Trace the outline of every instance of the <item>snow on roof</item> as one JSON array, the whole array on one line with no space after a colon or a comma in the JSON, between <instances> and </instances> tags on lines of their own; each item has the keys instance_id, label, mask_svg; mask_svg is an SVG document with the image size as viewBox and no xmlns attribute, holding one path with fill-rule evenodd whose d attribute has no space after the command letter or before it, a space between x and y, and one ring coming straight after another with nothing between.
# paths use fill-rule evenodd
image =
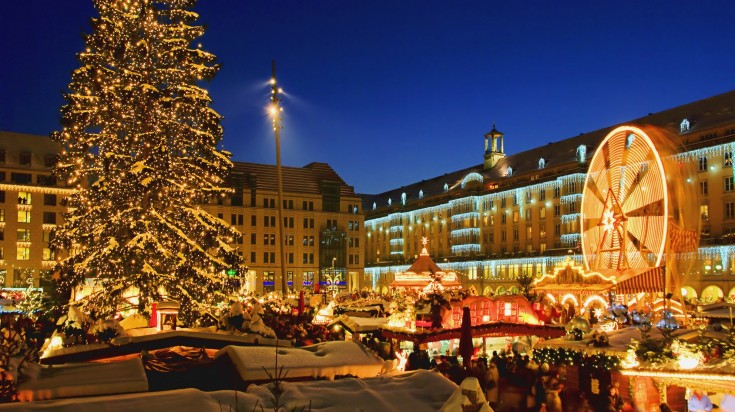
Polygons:
<instances>
[{"instance_id":1,"label":"snow on roof","mask_svg":"<svg viewBox=\"0 0 735 412\"><path fill-rule=\"evenodd\" d=\"M283 391L280 400L285 410L300 410L304 406L313 412L342 411L385 412L396 412L410 410L426 412L439 411L459 387L438 373L421 370L393 376L364 379L344 379L333 381L284 382L282 386ZM262 406L264 410L273 410L272 395L265 386L251 385L246 392L230 391L205 392L195 389L183 389L179 390L81 398L25 403L0 404L0 411L22 411L93 412L155 412L168 410L177 411L217 412L234 410L243 411L259 410L256 405Z\"/></svg>"},{"instance_id":2,"label":"snow on roof","mask_svg":"<svg viewBox=\"0 0 735 412\"><path fill-rule=\"evenodd\" d=\"M200 346L214 348L224 347L228 344L247 344L275 346L291 346L290 341L278 340L264 337L256 333L235 334L225 331L216 331L212 328L186 329L159 331L155 328L139 328L125 331L128 336L120 336L113 339L111 345L98 343L46 349L40 357L42 363L48 364L65 362L71 359L78 360L98 359L128 353L137 353L144 349L156 349L164 347L176 346L184 343L190 346Z\"/></svg>"},{"instance_id":3,"label":"snow on roof","mask_svg":"<svg viewBox=\"0 0 735 412\"><path fill-rule=\"evenodd\" d=\"M351 411L374 412L439 411L458 387L440 374L436 372L421 370L393 376L364 379L343 379L332 381L287 382L283 384L284 392L280 399L285 405L284 410L300 410L304 407L312 412ZM265 386L250 385L247 392L260 398L265 410L272 410L273 404L271 400L272 396Z\"/></svg>"},{"instance_id":4,"label":"snow on roof","mask_svg":"<svg viewBox=\"0 0 735 412\"><path fill-rule=\"evenodd\" d=\"M20 400L24 402L50 399L136 392L144 392L148 390L148 382L141 358L133 358L119 362L71 364L51 367L45 367L38 364L29 364L23 369L21 375L29 380L18 385L18 395Z\"/></svg>"},{"instance_id":5,"label":"snow on roof","mask_svg":"<svg viewBox=\"0 0 735 412\"><path fill-rule=\"evenodd\" d=\"M340 315L331 322L327 327L340 323L352 333L374 332L379 330L379 327L387 324L389 318L385 317L368 318L360 317L353 317L345 315Z\"/></svg>"},{"instance_id":6,"label":"snow on roof","mask_svg":"<svg viewBox=\"0 0 735 412\"><path fill-rule=\"evenodd\" d=\"M0 411L23 411L88 412L106 412L110 411L123 412L140 412L179 411L218 412L236 410L253 410L257 399L250 395L240 392L229 391L205 392L195 389L178 390L159 392L148 392L122 395L89 397L37 402L0 404ZM247 409L235 409L236 405L248 405ZM238 402L234 402L237 395Z\"/></svg>"},{"instance_id":7,"label":"snow on roof","mask_svg":"<svg viewBox=\"0 0 735 412\"><path fill-rule=\"evenodd\" d=\"M307 377L332 379L337 375L351 375L361 377L373 377L379 374L384 364L383 360L378 357L370 350L355 342L347 341L334 341L298 348L288 348L228 346L219 351L215 355L215 360L223 356L228 356L236 368L242 380L246 382L269 380L266 370L273 374L276 361L276 351L278 354L278 367L283 366L289 379Z\"/></svg>"}]
</instances>

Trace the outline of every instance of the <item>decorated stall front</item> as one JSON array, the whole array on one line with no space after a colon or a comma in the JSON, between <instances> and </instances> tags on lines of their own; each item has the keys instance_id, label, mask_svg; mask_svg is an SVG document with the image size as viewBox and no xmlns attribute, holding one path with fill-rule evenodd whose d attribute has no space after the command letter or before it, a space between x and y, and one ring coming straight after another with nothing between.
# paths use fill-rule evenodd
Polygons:
<instances>
[{"instance_id":1,"label":"decorated stall front","mask_svg":"<svg viewBox=\"0 0 735 412\"><path fill-rule=\"evenodd\" d=\"M578 393L590 400L593 407L604 408L610 385L616 385L623 399L634 403L641 410L652 410L665 401L674 410L686 410L686 401L694 389L701 389L717 402L725 400L727 395L735 395L735 340L731 333L705 326L694 329L656 328L643 327L628 327L607 333L596 331L585 334L579 340L571 336L538 342L534 349L534 359L551 365L564 366L567 370L567 390L571 393Z\"/></svg>"}]
</instances>

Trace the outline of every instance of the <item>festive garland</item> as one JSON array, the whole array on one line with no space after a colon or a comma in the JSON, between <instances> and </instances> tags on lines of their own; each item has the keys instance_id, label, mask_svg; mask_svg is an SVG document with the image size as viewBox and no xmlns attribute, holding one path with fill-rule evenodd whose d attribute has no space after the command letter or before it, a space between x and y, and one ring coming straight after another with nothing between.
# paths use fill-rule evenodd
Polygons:
<instances>
[{"instance_id":1,"label":"festive garland","mask_svg":"<svg viewBox=\"0 0 735 412\"><path fill-rule=\"evenodd\" d=\"M590 355L583 352L572 349L562 348L540 348L533 350L533 358L538 363L546 363L559 366L563 365L572 366L579 366L585 368L592 368L614 370L620 370L620 359L616 356L601 354Z\"/></svg>"}]
</instances>

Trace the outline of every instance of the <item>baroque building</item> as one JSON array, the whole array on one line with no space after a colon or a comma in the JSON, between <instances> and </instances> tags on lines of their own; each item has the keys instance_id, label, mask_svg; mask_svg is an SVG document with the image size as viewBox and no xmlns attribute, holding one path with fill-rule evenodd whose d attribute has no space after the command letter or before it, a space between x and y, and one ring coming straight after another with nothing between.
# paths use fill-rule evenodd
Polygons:
<instances>
[{"instance_id":1,"label":"baroque building","mask_svg":"<svg viewBox=\"0 0 735 412\"><path fill-rule=\"evenodd\" d=\"M360 198L327 163L312 163L302 167L283 167L283 239L285 262L283 266L290 290L313 289L315 282L343 289L357 289L364 261L361 241L364 237L364 220ZM53 228L63 221L62 199L72 192L51 175L61 147L48 137L0 131L0 286L26 288L31 280L35 286L47 286L48 277L57 257L49 246ZM258 292L280 290L282 266L277 246L277 175L275 165L234 162L234 166L228 183L233 190L229 198L212 200L205 208L212 214L236 227L243 235L241 243L234 245L245 259L247 269L239 275L247 288Z\"/></svg>"},{"instance_id":2,"label":"baroque building","mask_svg":"<svg viewBox=\"0 0 735 412\"><path fill-rule=\"evenodd\" d=\"M483 294L517 292L519 275L541 276L571 262L579 266L584 264L580 249L580 207L584 183L591 158L601 141L616 125L576 136L512 155L506 155L506 136L493 125L493 129L484 135L484 150L482 163L375 195L362 195L365 214L365 267L363 285L374 290L388 291L395 273L404 271L420 252L422 237L429 238L428 251L443 270L456 270L463 285ZM697 185L699 197L690 201L701 217L701 245L693 258L692 268L683 281L686 298L698 298L705 303L735 294L735 191L732 156L735 151L735 90L623 123L634 126L656 126L669 132L677 149L672 155L678 162L689 163L696 172L677 184Z\"/></svg>"}]
</instances>

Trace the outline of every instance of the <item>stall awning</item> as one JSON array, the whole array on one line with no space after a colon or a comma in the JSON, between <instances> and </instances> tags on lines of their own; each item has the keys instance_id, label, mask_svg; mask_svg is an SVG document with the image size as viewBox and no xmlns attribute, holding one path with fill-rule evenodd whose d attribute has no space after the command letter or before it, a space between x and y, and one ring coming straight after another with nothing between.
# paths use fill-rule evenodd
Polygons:
<instances>
[{"instance_id":1,"label":"stall awning","mask_svg":"<svg viewBox=\"0 0 735 412\"><path fill-rule=\"evenodd\" d=\"M534 291L548 293L569 293L592 294L597 294L609 290L614 284L588 284L574 283L572 284L568 283L566 284L546 284L548 285L534 287Z\"/></svg>"},{"instance_id":2,"label":"stall awning","mask_svg":"<svg viewBox=\"0 0 735 412\"><path fill-rule=\"evenodd\" d=\"M664 267L656 267L647 269L628 269L620 273L617 277L616 293L621 294L634 294L643 292L650 293L663 292L664 288L664 275L665 271Z\"/></svg>"}]
</instances>

